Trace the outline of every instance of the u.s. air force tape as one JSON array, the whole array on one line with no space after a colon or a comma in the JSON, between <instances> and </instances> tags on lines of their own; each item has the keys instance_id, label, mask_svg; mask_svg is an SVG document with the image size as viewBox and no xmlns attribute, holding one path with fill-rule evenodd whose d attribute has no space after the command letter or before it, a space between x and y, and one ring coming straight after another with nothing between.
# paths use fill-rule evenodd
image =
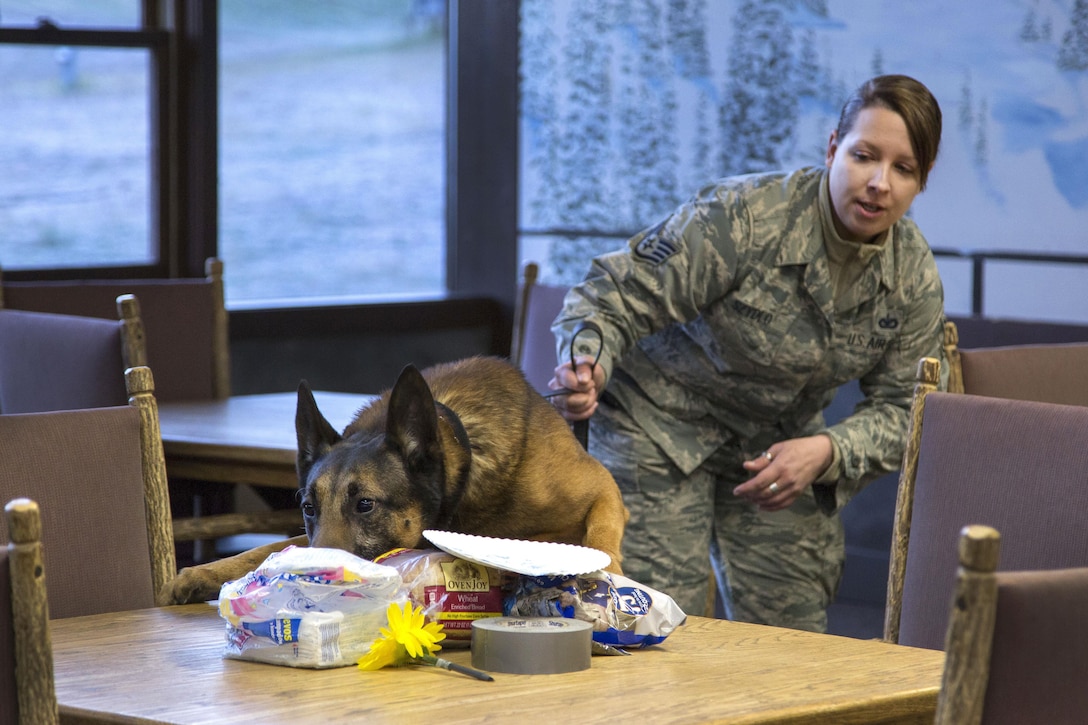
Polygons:
<instances>
[{"instance_id":1,"label":"u.s. air force tape","mask_svg":"<svg viewBox=\"0 0 1088 725\"><path fill-rule=\"evenodd\" d=\"M527 618L509 617L497 617L473 620L471 642L473 667L486 671L519 674L552 674L578 671L590 668L592 644L592 625L586 621L554 617Z\"/></svg>"}]
</instances>

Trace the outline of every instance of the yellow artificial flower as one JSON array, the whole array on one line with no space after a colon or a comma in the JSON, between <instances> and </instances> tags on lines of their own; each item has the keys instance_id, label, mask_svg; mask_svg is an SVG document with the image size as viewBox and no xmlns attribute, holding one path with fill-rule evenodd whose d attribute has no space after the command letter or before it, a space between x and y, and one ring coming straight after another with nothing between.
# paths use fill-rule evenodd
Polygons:
<instances>
[{"instance_id":1,"label":"yellow artificial flower","mask_svg":"<svg viewBox=\"0 0 1088 725\"><path fill-rule=\"evenodd\" d=\"M383 637L373 642L367 654L360 658L357 663L360 669L367 670L377 670L387 666L399 666L407 664L408 659L406 651L394 640Z\"/></svg>"},{"instance_id":2,"label":"yellow artificial flower","mask_svg":"<svg viewBox=\"0 0 1088 725\"><path fill-rule=\"evenodd\" d=\"M398 666L414 663L434 666L467 675L483 681L493 681L492 677L486 673L437 657L432 653L442 648L438 642L445 638L442 625L434 622L427 622L421 607L414 608L409 600L402 607L394 602L386 609L389 626L380 628L382 636L371 644L369 652L358 660L358 667L363 670L376 670L388 666Z\"/></svg>"},{"instance_id":3,"label":"yellow artificial flower","mask_svg":"<svg viewBox=\"0 0 1088 725\"><path fill-rule=\"evenodd\" d=\"M396 602L391 603L387 609L388 626L380 629L382 637L372 643L369 652L357 661L360 668L366 670L375 670L388 666L399 666L407 664L411 661L431 654L442 647L437 643L445 638L442 625L434 622L427 622L420 606L414 609L410 601L405 601L403 608Z\"/></svg>"},{"instance_id":4,"label":"yellow artificial flower","mask_svg":"<svg viewBox=\"0 0 1088 725\"><path fill-rule=\"evenodd\" d=\"M386 637L390 636L403 646L410 658L418 658L442 648L437 642L445 638L442 625L434 622L427 623L421 607L412 608L411 602L405 602L403 610L394 603L388 608L389 631L382 627L382 632Z\"/></svg>"}]
</instances>

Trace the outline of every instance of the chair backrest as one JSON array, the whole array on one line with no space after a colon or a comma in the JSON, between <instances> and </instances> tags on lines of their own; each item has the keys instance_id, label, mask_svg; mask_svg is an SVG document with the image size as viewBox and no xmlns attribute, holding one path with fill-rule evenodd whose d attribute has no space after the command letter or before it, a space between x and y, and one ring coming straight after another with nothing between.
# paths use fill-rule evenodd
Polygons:
<instances>
[{"instance_id":1,"label":"chair backrest","mask_svg":"<svg viewBox=\"0 0 1088 725\"><path fill-rule=\"evenodd\" d=\"M121 405L127 400L123 378L122 325L120 321L68 315L0 309L0 413L21 413Z\"/></svg>"},{"instance_id":2,"label":"chair backrest","mask_svg":"<svg viewBox=\"0 0 1088 725\"><path fill-rule=\"evenodd\" d=\"M1088 710L1088 688L1084 685L1088 667L1088 629L1083 625L1088 606L1088 567L996 572L1000 536L992 527L968 526L962 530L959 546L959 568L956 579L945 646L946 657L935 725L1009 725L1025 723L1069 724L1082 723Z\"/></svg>"},{"instance_id":3,"label":"chair backrest","mask_svg":"<svg viewBox=\"0 0 1088 725\"><path fill-rule=\"evenodd\" d=\"M551 330L552 323L561 310L568 287L538 284L537 280L539 269L536 263L530 262L525 265L515 316L515 328L512 335L511 361L521 369L530 383L538 392L546 393L557 363L556 340Z\"/></svg>"},{"instance_id":4,"label":"chair backrest","mask_svg":"<svg viewBox=\"0 0 1088 725\"><path fill-rule=\"evenodd\" d=\"M982 720L987 725L1041 722L1053 725L1074 725L1084 722L1088 708L1088 630L1084 622L1088 607L1088 566L1053 570L997 572L997 602L988 682Z\"/></svg>"},{"instance_id":5,"label":"chair backrest","mask_svg":"<svg viewBox=\"0 0 1088 725\"><path fill-rule=\"evenodd\" d=\"M894 530L885 639L902 644L939 649L943 646L955 567L954 553L959 530L974 522L999 529L1006 539L1002 565L1009 569L1040 569L1088 566L1088 528L1082 524L1088 500L1088 408L929 391L922 398L919 423L913 427L906 451L915 461L904 459Z\"/></svg>"},{"instance_id":6,"label":"chair backrest","mask_svg":"<svg viewBox=\"0 0 1088 725\"><path fill-rule=\"evenodd\" d=\"M46 724L59 722L59 717L54 683L52 651L41 536L41 522L37 503L27 499L16 499L5 505L5 518L12 542L0 548L0 722Z\"/></svg>"},{"instance_id":7,"label":"chair backrest","mask_svg":"<svg viewBox=\"0 0 1088 725\"><path fill-rule=\"evenodd\" d=\"M148 364L155 370L158 399L165 401L220 399L230 396L230 367L228 318L225 305L222 261L213 258L207 261L205 278L5 282L0 293L0 307L94 317L116 320L121 312L118 297L132 294L140 301L135 311L141 319L146 335L146 360L130 364Z\"/></svg>"},{"instance_id":8,"label":"chair backrest","mask_svg":"<svg viewBox=\"0 0 1088 725\"><path fill-rule=\"evenodd\" d=\"M134 368L126 372L131 404L123 406L0 416L0 500L22 497L34 499L42 506L44 538L49 544L49 609L54 618L149 607L162 603L157 595L176 574L175 556L160 430L150 369ZM0 523L0 534L7 536L6 524Z\"/></svg>"},{"instance_id":9,"label":"chair backrest","mask_svg":"<svg viewBox=\"0 0 1088 725\"><path fill-rule=\"evenodd\" d=\"M960 350L964 392L978 395L1072 405L1088 406L1088 343L1067 343L1050 345L1030 345Z\"/></svg>"},{"instance_id":10,"label":"chair backrest","mask_svg":"<svg viewBox=\"0 0 1088 725\"><path fill-rule=\"evenodd\" d=\"M1071 405L1088 406L1088 343L1033 344L976 348L958 348L958 333L953 322L947 321L945 332L945 351L950 364L949 391L994 397Z\"/></svg>"}]
</instances>

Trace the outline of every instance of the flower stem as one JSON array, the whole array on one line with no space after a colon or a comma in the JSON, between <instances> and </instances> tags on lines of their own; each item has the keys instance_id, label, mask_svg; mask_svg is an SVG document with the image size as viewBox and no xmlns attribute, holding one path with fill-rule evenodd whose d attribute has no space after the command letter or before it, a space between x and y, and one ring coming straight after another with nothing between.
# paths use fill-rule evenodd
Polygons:
<instances>
[{"instance_id":1,"label":"flower stem","mask_svg":"<svg viewBox=\"0 0 1088 725\"><path fill-rule=\"evenodd\" d=\"M443 658L428 654L423 654L417 661L444 669L467 675L482 681L494 681L493 677L486 673L472 668L457 664Z\"/></svg>"}]
</instances>

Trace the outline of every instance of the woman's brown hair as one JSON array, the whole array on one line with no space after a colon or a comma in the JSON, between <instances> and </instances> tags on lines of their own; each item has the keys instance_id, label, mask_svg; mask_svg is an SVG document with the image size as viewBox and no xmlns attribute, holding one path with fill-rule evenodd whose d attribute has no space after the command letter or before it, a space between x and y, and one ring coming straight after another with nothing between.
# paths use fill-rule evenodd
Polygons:
<instances>
[{"instance_id":1,"label":"woman's brown hair","mask_svg":"<svg viewBox=\"0 0 1088 725\"><path fill-rule=\"evenodd\" d=\"M914 155L919 165L920 189L925 190L929 172L937 157L942 131L942 114L938 103L926 86L911 77L903 75L883 75L868 80L859 87L843 106L836 131L838 138L842 138L851 131L861 110L875 106L884 107L898 114L905 122Z\"/></svg>"}]
</instances>

